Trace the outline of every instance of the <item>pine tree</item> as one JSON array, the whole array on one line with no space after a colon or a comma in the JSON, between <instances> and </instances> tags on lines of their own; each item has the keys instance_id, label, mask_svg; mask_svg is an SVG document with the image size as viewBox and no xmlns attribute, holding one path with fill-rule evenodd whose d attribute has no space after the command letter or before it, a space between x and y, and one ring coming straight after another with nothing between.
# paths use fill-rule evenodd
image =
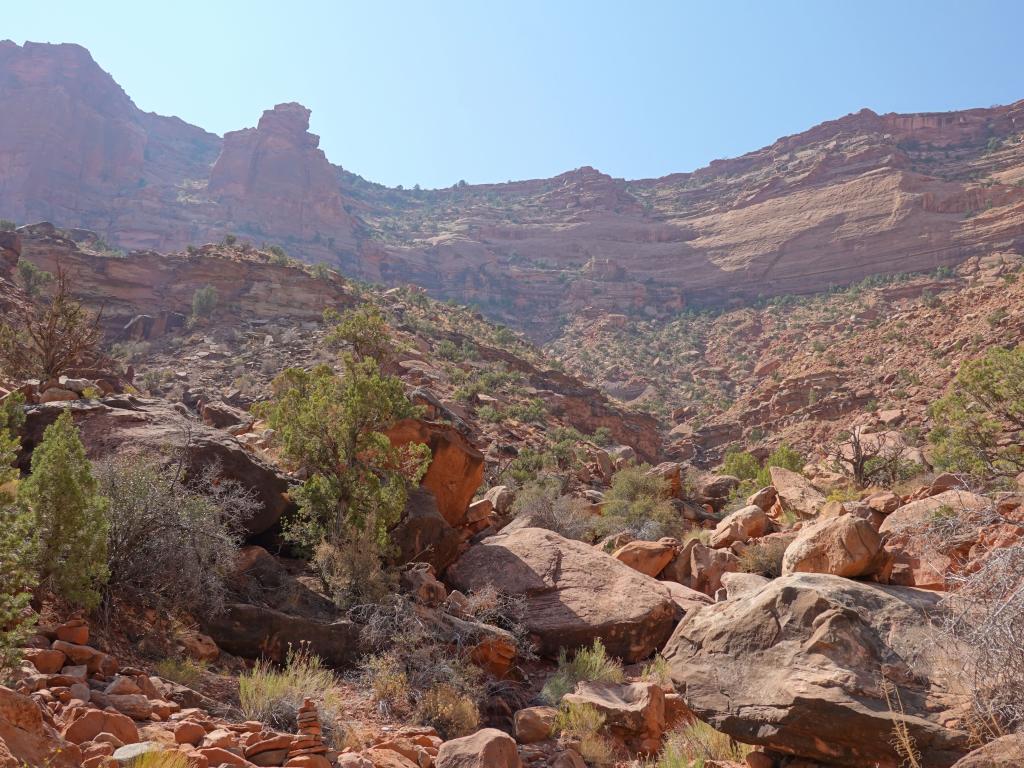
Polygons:
<instances>
[{"instance_id":1,"label":"pine tree","mask_svg":"<svg viewBox=\"0 0 1024 768\"><path fill-rule=\"evenodd\" d=\"M49 589L69 602L90 609L100 601L100 588L107 579L107 535L106 500L97 491L97 484L70 412L66 411L45 431L43 440L33 453L30 476L19 487L18 503L30 511L39 542L37 564L41 586Z\"/></svg>"},{"instance_id":2,"label":"pine tree","mask_svg":"<svg viewBox=\"0 0 1024 768\"><path fill-rule=\"evenodd\" d=\"M34 541L30 515L15 505L14 491L18 473L12 466L15 458L18 443L11 433L20 423L23 416L20 409L22 398L13 394L0 403L0 680L20 662L21 648L34 623L31 612L27 610L35 584L34 563Z\"/></svg>"}]
</instances>

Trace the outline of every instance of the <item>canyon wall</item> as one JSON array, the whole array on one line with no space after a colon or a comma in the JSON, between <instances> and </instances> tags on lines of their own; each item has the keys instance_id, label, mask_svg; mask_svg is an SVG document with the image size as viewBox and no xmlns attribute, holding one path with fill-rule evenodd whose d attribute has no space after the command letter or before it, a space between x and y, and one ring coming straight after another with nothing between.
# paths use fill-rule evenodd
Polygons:
<instances>
[{"instance_id":1,"label":"canyon wall","mask_svg":"<svg viewBox=\"0 0 1024 768\"><path fill-rule=\"evenodd\" d=\"M986 253L1020 251L1024 245L1024 103L950 113L879 115L867 110L828 122L738 158L719 160L695 172L637 181L614 179L588 166L550 179L427 190L387 189L331 165L308 128L309 110L298 104L280 104L264 113L256 125L218 137L180 120L142 112L84 48L74 45L16 44L6 41L0 48L0 217L23 223L40 220L95 230L112 248L170 250L221 239L228 232L257 243L280 244L294 257L337 264L354 277L386 283L417 283L437 296L478 304L491 316L546 338L569 316L621 312L668 316L686 307L813 291L883 273L928 270Z\"/></svg>"}]
</instances>

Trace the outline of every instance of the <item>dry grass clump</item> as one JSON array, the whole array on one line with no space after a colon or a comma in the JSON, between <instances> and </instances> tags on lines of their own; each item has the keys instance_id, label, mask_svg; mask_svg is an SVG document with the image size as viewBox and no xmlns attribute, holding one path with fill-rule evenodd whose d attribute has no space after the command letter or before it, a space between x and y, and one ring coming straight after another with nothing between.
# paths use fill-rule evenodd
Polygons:
<instances>
[{"instance_id":1,"label":"dry grass clump","mask_svg":"<svg viewBox=\"0 0 1024 768\"><path fill-rule=\"evenodd\" d=\"M453 685L442 683L428 690L423 696L416 709L416 718L421 724L433 726L444 739L451 739L469 735L477 731L480 724L480 714L476 701Z\"/></svg>"},{"instance_id":2,"label":"dry grass clump","mask_svg":"<svg viewBox=\"0 0 1024 768\"><path fill-rule=\"evenodd\" d=\"M383 716L391 718L411 715L422 723L433 725L442 733L465 735L462 731L479 720L478 706L485 694L482 673L468 658L473 638L462 638L443 633L438 625L426 622L406 598L397 595L383 604L364 606L352 613L363 625L363 643L372 651L360 664L358 674Z\"/></svg>"},{"instance_id":3,"label":"dry grass clump","mask_svg":"<svg viewBox=\"0 0 1024 768\"><path fill-rule=\"evenodd\" d=\"M512 507L514 517L528 517L531 525L553 531L567 538L588 541L592 539L596 520L588 511L589 504L582 499L562 493L561 483L552 479L534 481L524 486L517 495Z\"/></svg>"},{"instance_id":4,"label":"dry grass clump","mask_svg":"<svg viewBox=\"0 0 1024 768\"><path fill-rule=\"evenodd\" d=\"M241 710L247 719L260 721L277 730L294 732L297 728L297 715L305 697L314 699L320 707L325 736L330 736L337 704L335 687L337 683L333 672L323 667L322 660L303 645L297 649L289 648L285 664L279 667L266 660L257 661L253 668L239 676L239 696Z\"/></svg>"},{"instance_id":5,"label":"dry grass clump","mask_svg":"<svg viewBox=\"0 0 1024 768\"><path fill-rule=\"evenodd\" d=\"M158 752L147 752L133 759L127 764L127 768L189 768L190 764L188 757L183 752L166 750Z\"/></svg>"},{"instance_id":6,"label":"dry grass clump","mask_svg":"<svg viewBox=\"0 0 1024 768\"><path fill-rule=\"evenodd\" d=\"M750 746L739 743L701 720L694 720L668 735L662 750L657 759L650 768L702 768L710 762L743 762L745 758L752 750Z\"/></svg>"},{"instance_id":7,"label":"dry grass clump","mask_svg":"<svg viewBox=\"0 0 1024 768\"><path fill-rule=\"evenodd\" d=\"M624 680L624 672L621 663L616 659L608 656L602 641L597 637L591 647L580 649L570 662L564 649L560 650L557 671L545 684L541 692L541 697L552 706L558 706L563 696L574 691L580 681L590 681L620 683Z\"/></svg>"},{"instance_id":8,"label":"dry grass clump","mask_svg":"<svg viewBox=\"0 0 1024 768\"><path fill-rule=\"evenodd\" d=\"M606 718L594 707L588 704L568 704L560 708L554 723L554 732L560 734L563 740L573 745L588 766L602 766L611 765L614 761L614 747L611 741L601 733Z\"/></svg>"},{"instance_id":9,"label":"dry grass clump","mask_svg":"<svg viewBox=\"0 0 1024 768\"><path fill-rule=\"evenodd\" d=\"M945 630L954 639L973 651L965 655L962 672L967 687L972 692L975 717L994 736L1004 731L1010 732L1024 724L1024 633L1024 543L1013 546L991 549L980 558L981 562L972 570L955 575L950 580L951 593L943 600L947 611Z\"/></svg>"},{"instance_id":10,"label":"dry grass clump","mask_svg":"<svg viewBox=\"0 0 1024 768\"><path fill-rule=\"evenodd\" d=\"M665 687L673 686L670 673L669 665L666 659L660 653L655 655L652 661L645 665L642 671L642 678L647 681L656 683L660 686Z\"/></svg>"},{"instance_id":11,"label":"dry grass clump","mask_svg":"<svg viewBox=\"0 0 1024 768\"><path fill-rule=\"evenodd\" d=\"M775 537L750 543L739 556L741 571L760 575L770 578L776 578L782 575L782 569L783 557L790 542L784 539Z\"/></svg>"},{"instance_id":12,"label":"dry grass clump","mask_svg":"<svg viewBox=\"0 0 1024 768\"><path fill-rule=\"evenodd\" d=\"M155 667L157 675L162 678L193 689L197 688L202 684L207 668L206 661L197 661L190 658L178 658L172 657L159 660Z\"/></svg>"}]
</instances>

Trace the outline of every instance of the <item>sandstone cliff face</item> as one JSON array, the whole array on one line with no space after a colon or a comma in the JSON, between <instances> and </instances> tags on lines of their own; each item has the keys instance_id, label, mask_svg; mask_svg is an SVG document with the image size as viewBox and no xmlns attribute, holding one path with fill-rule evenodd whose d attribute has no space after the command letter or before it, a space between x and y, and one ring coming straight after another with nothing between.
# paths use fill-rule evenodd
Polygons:
<instances>
[{"instance_id":1,"label":"sandstone cliff face","mask_svg":"<svg viewBox=\"0 0 1024 768\"><path fill-rule=\"evenodd\" d=\"M221 203L226 219L245 231L264 233L268 239L330 240L334 246L354 248L357 220L346 212L334 169L318 146L320 137L308 132L310 110L296 103L286 103L265 111L256 128L231 132L225 135L221 153L211 171L208 188L211 197Z\"/></svg>"},{"instance_id":2,"label":"sandstone cliff face","mask_svg":"<svg viewBox=\"0 0 1024 768\"><path fill-rule=\"evenodd\" d=\"M72 279L76 296L93 309L103 309L104 317L111 328L118 328L138 313L191 313L193 296L197 289L209 286L216 290L218 304L251 318L289 317L299 320L317 320L325 308L350 306L356 302L343 279L333 273L317 280L296 266L274 264L262 259L254 251L249 258L239 256L235 250L206 246L192 253L162 254L152 251L132 251L125 257L106 255L79 244L51 225L46 223L23 228L19 232L22 256L50 273L62 268Z\"/></svg>"},{"instance_id":3,"label":"sandstone cliff face","mask_svg":"<svg viewBox=\"0 0 1024 768\"><path fill-rule=\"evenodd\" d=\"M0 44L0 104L19 119L0 124L0 216L91 228L121 248L172 250L235 233L256 242L281 243L294 257L337 264L356 277L387 283L417 283L439 297L478 304L492 316L550 339L565 316L619 312L668 317L686 306L818 290L874 274L932 269L974 256L1024 249L1024 104L948 113L878 115L868 110L833 120L741 157L717 161L692 173L635 181L618 180L586 167L549 179L435 190L394 190L374 185L329 163L308 128L309 110L297 104L282 104L264 113L256 127L228 133L223 140L178 120L143 113L78 45Z\"/></svg>"}]
</instances>

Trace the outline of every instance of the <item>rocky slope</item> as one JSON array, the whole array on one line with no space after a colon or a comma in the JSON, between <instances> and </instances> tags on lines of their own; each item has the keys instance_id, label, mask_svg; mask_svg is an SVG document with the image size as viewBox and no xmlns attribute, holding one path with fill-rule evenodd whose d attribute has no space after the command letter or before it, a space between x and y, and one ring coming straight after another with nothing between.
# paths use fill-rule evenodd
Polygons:
<instances>
[{"instance_id":1,"label":"rocky slope","mask_svg":"<svg viewBox=\"0 0 1024 768\"><path fill-rule=\"evenodd\" d=\"M615 311L665 317L686 306L812 291L882 273L928 270L996 251L1019 251L1024 233L1024 103L951 113L877 115L868 109L821 125L738 158L718 161L691 173L627 182L586 167L549 179L425 191L388 189L366 181L329 162L308 130L308 109L285 103L265 112L256 126L217 137L176 119L143 113L78 45L0 45L0 104L20 118L0 125L0 215L20 222L42 219L93 229L115 247L166 250L218 239L227 232L279 244L304 260L340 264L348 274L385 283L417 283L437 296L480 305L491 315L546 339L556 334L562 317Z\"/></svg>"},{"instance_id":2,"label":"rocky slope","mask_svg":"<svg viewBox=\"0 0 1024 768\"><path fill-rule=\"evenodd\" d=\"M932 428L926 408L941 396L963 362L994 346L1012 346L1018 342L1024 322L1018 299L1024 289L1021 257L1012 252L965 260L956 270L867 282L845 290L703 314L682 314L667 321L612 315L596 321L576 319L548 349L558 360L627 404L660 414L674 424L669 434L670 454L713 464L729 446L744 446L766 453L768 447L786 441L810 456L823 449L837 433L854 427L900 431L913 446Z\"/></svg>"}]
</instances>

